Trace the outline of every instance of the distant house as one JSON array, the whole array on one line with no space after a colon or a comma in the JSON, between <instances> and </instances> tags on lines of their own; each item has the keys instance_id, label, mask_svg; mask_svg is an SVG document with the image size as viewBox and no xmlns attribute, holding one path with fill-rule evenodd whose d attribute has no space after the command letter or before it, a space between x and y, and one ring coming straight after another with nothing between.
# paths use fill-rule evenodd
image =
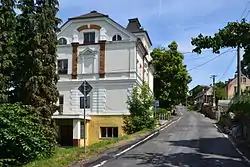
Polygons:
<instances>
[{"instance_id":1,"label":"distant house","mask_svg":"<svg viewBox=\"0 0 250 167\"><path fill-rule=\"evenodd\" d=\"M196 104L200 104L209 105L213 103L213 88L208 86L207 86L203 88L201 92L197 93L199 94L194 98Z\"/></svg>"},{"instance_id":2,"label":"distant house","mask_svg":"<svg viewBox=\"0 0 250 167\"><path fill-rule=\"evenodd\" d=\"M226 90L227 99L230 99L228 100L232 99L237 92L237 75L235 75L233 79L230 79L227 81ZM244 92L246 90L250 90L250 79L246 77L246 76L242 74L241 77L241 92Z\"/></svg>"}]
</instances>

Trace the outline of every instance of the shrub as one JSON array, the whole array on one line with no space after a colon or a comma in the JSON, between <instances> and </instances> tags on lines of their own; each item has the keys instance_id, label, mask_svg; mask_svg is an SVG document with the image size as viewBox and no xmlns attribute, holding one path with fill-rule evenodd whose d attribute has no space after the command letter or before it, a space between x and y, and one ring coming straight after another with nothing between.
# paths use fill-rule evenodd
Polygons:
<instances>
[{"instance_id":1,"label":"shrub","mask_svg":"<svg viewBox=\"0 0 250 167\"><path fill-rule=\"evenodd\" d=\"M124 116L124 124L123 128L124 130L127 134L131 134L140 131L144 129L151 129L155 127L156 123L155 119L153 116L153 112L150 108L152 107L153 99L153 95L150 93L149 88L147 84L143 84L140 90L139 89L139 88L135 86L130 97L128 97L128 101L127 101L130 114L129 116Z\"/></svg>"},{"instance_id":2,"label":"shrub","mask_svg":"<svg viewBox=\"0 0 250 167\"><path fill-rule=\"evenodd\" d=\"M39 117L34 116L33 112L26 106L26 107L19 104L0 104L0 162L0 166L20 166L40 157L45 157L50 156L53 151L55 147L56 143L53 136L50 132L50 128L43 125L38 122L40 122Z\"/></svg>"}]
</instances>

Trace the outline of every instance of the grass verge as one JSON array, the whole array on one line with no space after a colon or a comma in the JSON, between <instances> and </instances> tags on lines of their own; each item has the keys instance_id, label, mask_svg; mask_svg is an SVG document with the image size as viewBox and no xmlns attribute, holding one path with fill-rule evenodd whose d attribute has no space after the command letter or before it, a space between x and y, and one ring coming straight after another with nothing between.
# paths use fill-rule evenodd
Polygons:
<instances>
[{"instance_id":1,"label":"grass verge","mask_svg":"<svg viewBox=\"0 0 250 167\"><path fill-rule=\"evenodd\" d=\"M42 159L34 161L24 166L25 167L65 167L77 161L84 160L86 160L90 158L98 155L102 153L109 148L110 148L121 145L125 143L133 140L137 137L143 136L149 134L151 130L144 130L131 135L125 135L119 138L106 140L96 143L87 147L87 153L85 154L83 148L76 147L68 148L59 148L59 147L55 150L55 154L51 157L46 159Z\"/></svg>"}]
</instances>

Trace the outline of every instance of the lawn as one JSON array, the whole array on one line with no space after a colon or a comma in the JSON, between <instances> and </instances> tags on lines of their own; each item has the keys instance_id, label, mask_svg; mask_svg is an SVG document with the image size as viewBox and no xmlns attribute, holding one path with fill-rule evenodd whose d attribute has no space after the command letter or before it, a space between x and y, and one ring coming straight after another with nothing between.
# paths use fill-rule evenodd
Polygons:
<instances>
[{"instance_id":1,"label":"lawn","mask_svg":"<svg viewBox=\"0 0 250 167\"><path fill-rule=\"evenodd\" d=\"M102 153L109 148L110 148L121 145L127 142L134 140L136 137L141 136L147 135L150 131L148 130L144 130L137 133L130 135L126 135L119 138L106 140L96 143L88 147L87 146L87 151L85 155L84 150L85 149L77 147L67 148L58 148L55 150L55 154L51 157L50 158L37 160L26 165L23 167L65 167L73 163L81 160L85 160L98 155Z\"/></svg>"}]
</instances>

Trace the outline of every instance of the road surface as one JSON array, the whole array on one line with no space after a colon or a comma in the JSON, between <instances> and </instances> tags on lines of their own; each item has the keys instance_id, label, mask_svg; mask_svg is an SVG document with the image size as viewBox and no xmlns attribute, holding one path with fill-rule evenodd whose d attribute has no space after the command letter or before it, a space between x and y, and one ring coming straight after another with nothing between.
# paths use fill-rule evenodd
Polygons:
<instances>
[{"instance_id":1,"label":"road surface","mask_svg":"<svg viewBox=\"0 0 250 167\"><path fill-rule=\"evenodd\" d=\"M247 165L242 158L237 152L231 143L215 128L214 123L210 119L206 118L199 114L194 112L182 112L184 113L181 120L162 131L161 131L159 135L143 144L129 151L120 157L109 161L102 166L105 167L218 167L247 167Z\"/></svg>"}]
</instances>

